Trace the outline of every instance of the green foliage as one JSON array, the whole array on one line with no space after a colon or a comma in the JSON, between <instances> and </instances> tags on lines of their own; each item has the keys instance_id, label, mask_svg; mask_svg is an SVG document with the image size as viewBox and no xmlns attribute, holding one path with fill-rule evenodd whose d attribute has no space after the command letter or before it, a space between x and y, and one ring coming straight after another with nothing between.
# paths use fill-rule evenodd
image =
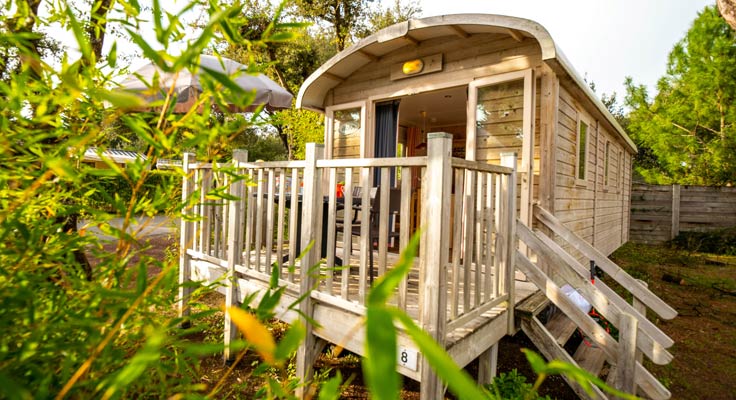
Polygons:
<instances>
[{"instance_id":1,"label":"green foliage","mask_svg":"<svg viewBox=\"0 0 736 400\"><path fill-rule=\"evenodd\" d=\"M324 115L309 110L299 109L292 109L278 112L273 117L274 123L279 126L288 138L289 146L293 159L304 159L305 156L306 144L311 142L320 143L324 142Z\"/></svg>"},{"instance_id":2,"label":"green foliage","mask_svg":"<svg viewBox=\"0 0 736 400\"><path fill-rule=\"evenodd\" d=\"M627 78L626 104L631 108L629 128L632 137L645 153L644 162L637 165L637 170L648 182L667 184L673 183L705 185L733 185L736 181L736 34L719 15L715 6L708 6L699 14L683 39L675 45L669 56L667 74L658 81L656 97L651 101L644 86L634 84L632 78Z\"/></svg>"},{"instance_id":3,"label":"green foliage","mask_svg":"<svg viewBox=\"0 0 736 400\"><path fill-rule=\"evenodd\" d=\"M406 21L420 16L422 12L421 6L418 1L411 1L404 3L400 0L394 0L393 4L382 9L380 2L376 2L374 8L369 11L369 20L367 34L371 34L379 30L400 22Z\"/></svg>"},{"instance_id":4,"label":"green foliage","mask_svg":"<svg viewBox=\"0 0 736 400\"><path fill-rule=\"evenodd\" d=\"M512 400L551 400L549 396L540 397L534 389L532 385L526 381L525 375L520 375L515 368L507 373L501 373L494 379L490 385L485 388L499 399Z\"/></svg>"},{"instance_id":5,"label":"green foliage","mask_svg":"<svg viewBox=\"0 0 736 400\"><path fill-rule=\"evenodd\" d=\"M181 216L181 172L151 170L158 158L179 158L184 151L195 149L201 157L216 159L226 154L223 144L244 131L252 123L251 119L215 113L207 104L241 104L245 96L235 90L229 77L205 72L200 103L206 106L185 114L173 114L170 102L160 101L159 112L138 113L130 109L141 104L137 99L110 89L115 74L106 67L119 61L114 54L105 62L98 62L92 42L97 36L73 4L61 1L41 16L20 1L15 21L34 21L26 30L1 29L0 38L4 53L16 55L18 62L5 70L0 86L0 263L0 323L0 382L3 386L3 397L22 398L90 398L163 397L207 394L211 389L201 383L200 358L223 351L218 335L207 334L212 342L191 342L189 335L206 331L214 310L206 309L183 320L172 313L178 294L178 251L161 260L145 254L146 244L129 229L134 216L165 214L174 219ZM166 13L156 0L148 11L135 2L120 4L114 29L125 29L144 55L164 70L175 71L198 64L198 56L214 39L225 38L246 45L245 40L230 33L240 6L212 8L200 33L179 57L158 50L185 36L180 16L197 3L193 2L177 14ZM110 169L95 169L78 161L88 147L107 147L111 125L123 128L128 136L123 142L146 149L147 158L119 167L110 162ZM70 28L82 53L82 59L62 58L55 66L32 44L52 22ZM86 226L97 228L113 239L102 240L89 229L76 229L77 218L84 214ZM139 35L146 19L152 22L156 43ZM286 354L299 342L287 333L279 354ZM122 227L111 226L109 211L124 217ZM197 288L193 301L211 289ZM95 259L91 267L87 262L88 255ZM192 326L188 329L178 328L185 322Z\"/></svg>"},{"instance_id":6,"label":"green foliage","mask_svg":"<svg viewBox=\"0 0 736 400\"><path fill-rule=\"evenodd\" d=\"M125 212L132 199L134 188L130 181L112 171L96 171L90 168L85 178L84 186L89 188L80 200L85 206L96 210L116 213ZM137 195L143 199L158 199L162 204L154 207L159 210L166 210L166 205L173 205L181 202L181 176L174 170L155 170L146 176L141 185L136 191ZM157 196L157 191L164 189L164 196Z\"/></svg>"},{"instance_id":7,"label":"green foliage","mask_svg":"<svg viewBox=\"0 0 736 400\"><path fill-rule=\"evenodd\" d=\"M729 228L711 232L680 232L676 238L672 239L671 243L675 248L692 252L701 252L715 254L719 254L736 256L736 228Z\"/></svg>"}]
</instances>

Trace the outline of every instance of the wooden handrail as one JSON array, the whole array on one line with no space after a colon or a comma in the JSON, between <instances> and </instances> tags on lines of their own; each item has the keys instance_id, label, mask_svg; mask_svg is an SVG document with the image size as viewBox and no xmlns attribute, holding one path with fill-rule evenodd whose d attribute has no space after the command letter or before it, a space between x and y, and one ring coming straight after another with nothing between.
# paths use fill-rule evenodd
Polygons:
<instances>
[{"instance_id":1,"label":"wooden handrail","mask_svg":"<svg viewBox=\"0 0 736 400\"><path fill-rule=\"evenodd\" d=\"M538 220L555 233L561 237L588 258L595 261L598 266L607 274L630 292L643 303L664 319L669 320L677 316L677 311L666 303L610 260L602 253L565 226L550 213L537 205L534 206L534 214Z\"/></svg>"},{"instance_id":2,"label":"wooden handrail","mask_svg":"<svg viewBox=\"0 0 736 400\"><path fill-rule=\"evenodd\" d=\"M599 325L589 316L577 307L548 276L535 265L523 254L517 250L515 254L517 267L539 288L544 292L549 299L579 327L589 337L603 350L609 361L619 360L620 345ZM640 363L636 362L635 381L648 396L654 399L666 399L670 398L670 392L647 370Z\"/></svg>"},{"instance_id":3,"label":"wooden handrail","mask_svg":"<svg viewBox=\"0 0 736 400\"><path fill-rule=\"evenodd\" d=\"M600 279L595 279L593 286L597 289L609 300L618 307L622 311L632 315L638 319L639 327L665 348L669 348L674 344L673 340L653 323L646 318L645 313L645 307L643 311L628 303L616 293ZM562 249L556 242L538 230L533 230L539 239L540 239L557 254L563 258L566 264L574 270L581 277L587 279L590 272L584 267L573 257L567 252Z\"/></svg>"},{"instance_id":4,"label":"wooden handrail","mask_svg":"<svg viewBox=\"0 0 736 400\"><path fill-rule=\"evenodd\" d=\"M533 232L521 222L517 222L517 233L520 239L527 244L532 251L539 257L543 257L556 267L555 271L559 273L570 285L577 289L584 298L604 317L617 327L621 325L620 319L623 312L620 308L592 284L589 280L578 275L572 266L556 252L548 246ZM636 347L640 348L654 363L661 365L668 364L673 358L658 341L654 340L647 330L640 328L636 338ZM578 322L570 316L573 321Z\"/></svg>"}]
</instances>

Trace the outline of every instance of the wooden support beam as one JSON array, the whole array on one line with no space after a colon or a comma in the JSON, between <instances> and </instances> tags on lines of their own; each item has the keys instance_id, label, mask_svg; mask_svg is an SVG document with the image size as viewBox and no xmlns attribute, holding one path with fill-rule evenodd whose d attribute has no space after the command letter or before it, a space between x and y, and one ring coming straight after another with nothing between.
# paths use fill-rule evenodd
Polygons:
<instances>
[{"instance_id":1,"label":"wooden support beam","mask_svg":"<svg viewBox=\"0 0 736 400\"><path fill-rule=\"evenodd\" d=\"M358 53L367 58L371 61L374 62L378 62L380 59L381 58L377 56L366 51L362 49L357 51L359 52Z\"/></svg>"},{"instance_id":2,"label":"wooden support beam","mask_svg":"<svg viewBox=\"0 0 736 400\"><path fill-rule=\"evenodd\" d=\"M332 79L339 82L342 82L346 79L335 74L328 72L323 72L322 75L330 79Z\"/></svg>"},{"instance_id":3,"label":"wooden support beam","mask_svg":"<svg viewBox=\"0 0 736 400\"><path fill-rule=\"evenodd\" d=\"M481 354L478 358L479 362L478 373L478 385L485 385L490 384L497 374L498 342Z\"/></svg>"},{"instance_id":4,"label":"wooden support beam","mask_svg":"<svg viewBox=\"0 0 736 400\"><path fill-rule=\"evenodd\" d=\"M466 38L470 37L470 34L466 31L460 27L456 25L450 25L449 27L453 30L456 35L462 38Z\"/></svg>"},{"instance_id":5,"label":"wooden support beam","mask_svg":"<svg viewBox=\"0 0 736 400\"><path fill-rule=\"evenodd\" d=\"M523 33L517 30L511 28L507 28L506 30L509 35L515 40L518 42L522 42L524 40L524 36Z\"/></svg>"},{"instance_id":6,"label":"wooden support beam","mask_svg":"<svg viewBox=\"0 0 736 400\"><path fill-rule=\"evenodd\" d=\"M420 45L420 41L413 37L408 34L407 34L402 37L407 41L410 42L416 46Z\"/></svg>"}]
</instances>

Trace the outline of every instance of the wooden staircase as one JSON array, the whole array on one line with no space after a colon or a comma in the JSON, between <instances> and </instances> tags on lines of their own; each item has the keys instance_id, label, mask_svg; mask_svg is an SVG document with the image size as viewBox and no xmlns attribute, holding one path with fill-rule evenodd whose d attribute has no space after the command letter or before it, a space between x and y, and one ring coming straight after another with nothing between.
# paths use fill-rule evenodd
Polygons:
<instances>
[{"instance_id":1,"label":"wooden staircase","mask_svg":"<svg viewBox=\"0 0 736 400\"><path fill-rule=\"evenodd\" d=\"M516 231L524 249L516 253L516 267L541 290L516 307L518 325L548 360L556 359L577 365L604 380L610 386L622 391L653 399L669 399L670 393L642 364L644 356L661 365L671 363L672 355L666 350L675 343L646 317L646 308L652 309L662 319L671 319L677 315L676 311L647 289L646 285L632 277L592 246L566 227L549 212L536 205L534 213L541 229L532 229L518 221ZM561 289L565 284L572 286L602 316L617 329L618 334L613 336L602 327L587 312L580 309ZM590 270L562 247L576 251L584 259L593 261L605 272L605 278L591 281ZM577 384L567 379L573 389L583 399L608 399L609 395L595 387L591 396ZM634 300L630 305L603 281L615 281L631 293Z\"/></svg>"}]
</instances>

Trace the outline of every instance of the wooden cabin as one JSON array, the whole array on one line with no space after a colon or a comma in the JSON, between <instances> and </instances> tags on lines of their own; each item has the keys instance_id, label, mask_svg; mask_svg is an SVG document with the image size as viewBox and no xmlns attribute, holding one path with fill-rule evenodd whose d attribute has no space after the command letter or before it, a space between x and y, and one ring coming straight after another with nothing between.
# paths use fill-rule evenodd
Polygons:
<instances>
[{"instance_id":1,"label":"wooden cabin","mask_svg":"<svg viewBox=\"0 0 736 400\"><path fill-rule=\"evenodd\" d=\"M325 145L308 144L304 161L248 162L247 152L236 152L231 164L200 163L185 155L183 198L193 204L181 226L180 281L222 282L227 306L267 293L274 276L284 290L277 317L289 323L299 318L310 330L295 359L297 374L309 382L316 357L327 343L338 344L357 354L364 355L366 299L373 281L390 270L418 227L423 233L411 271L396 289L392 302L435 339L460 366L479 360L479 383L488 383L495 374L499 339L523 330L546 357L575 363L622 390L655 399L669 399L669 391L641 365L644 355L658 365L670 362L673 341L645 317L649 309L665 320L675 317L675 311L606 257L627 240L633 143L562 55L544 28L532 21L504 16L467 14L434 17L400 23L375 33L333 57L303 83L296 105L326 113ZM443 398L443 386L408 334L399 328L398 373L420 382L422 399ZM567 295L572 288L620 331L615 339ZM186 316L192 285L181 285L180 313ZM631 293L632 304L608 288L607 281L615 281ZM569 353L565 346L578 330L589 339ZM226 346L239 334L226 315L225 340ZM608 398L597 388L592 396L574 383L570 385L582 398ZM598 265L607 277L591 280L589 263ZM227 190L234 202L209 195ZM289 306L301 298L297 310Z\"/></svg>"},{"instance_id":2,"label":"wooden cabin","mask_svg":"<svg viewBox=\"0 0 736 400\"><path fill-rule=\"evenodd\" d=\"M521 219L530 225L532 220L531 206L536 203L550 211L572 230L607 255L627 241L632 158L637 149L625 132L570 64L543 27L529 20L495 15L465 14L439 16L404 22L379 31L333 57L306 80L298 95L296 106L326 113L326 158L419 156L426 154L426 137L429 132L445 132L453 134L453 156L498 165L501 152L517 152L519 162Z\"/></svg>"}]
</instances>

